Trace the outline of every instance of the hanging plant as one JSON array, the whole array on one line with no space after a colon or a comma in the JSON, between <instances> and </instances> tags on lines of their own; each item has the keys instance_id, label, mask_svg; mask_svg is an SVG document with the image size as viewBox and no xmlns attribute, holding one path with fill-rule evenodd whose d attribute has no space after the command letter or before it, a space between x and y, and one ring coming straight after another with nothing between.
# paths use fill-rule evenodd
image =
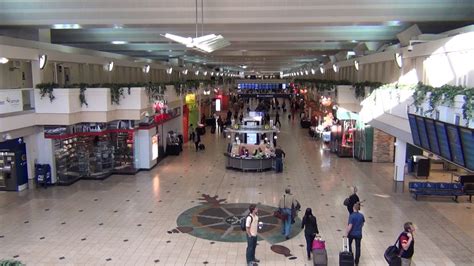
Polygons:
<instances>
[{"instance_id":1,"label":"hanging plant","mask_svg":"<svg viewBox=\"0 0 474 266\"><path fill-rule=\"evenodd\" d=\"M151 82L146 85L145 86L145 90L147 95L150 100L152 99L156 99L158 95L162 94L162 85L157 84L153 84Z\"/></svg>"},{"instance_id":2,"label":"hanging plant","mask_svg":"<svg viewBox=\"0 0 474 266\"><path fill-rule=\"evenodd\" d=\"M47 93L51 103L55 98L54 93L53 95L54 88L58 88L59 86L58 84L54 83L41 83L36 85L37 86L35 87L39 89L40 97L41 99L46 96Z\"/></svg>"},{"instance_id":3,"label":"hanging plant","mask_svg":"<svg viewBox=\"0 0 474 266\"><path fill-rule=\"evenodd\" d=\"M88 106L88 104L85 96L85 92L87 87L87 84L85 83L80 83L79 85L80 91L79 98L81 106L86 105L87 108Z\"/></svg>"},{"instance_id":4,"label":"hanging plant","mask_svg":"<svg viewBox=\"0 0 474 266\"><path fill-rule=\"evenodd\" d=\"M111 103L116 105L120 105L120 102L121 98L125 98L124 91L122 84L102 84L102 87L106 87L110 88L111 96Z\"/></svg>"}]
</instances>

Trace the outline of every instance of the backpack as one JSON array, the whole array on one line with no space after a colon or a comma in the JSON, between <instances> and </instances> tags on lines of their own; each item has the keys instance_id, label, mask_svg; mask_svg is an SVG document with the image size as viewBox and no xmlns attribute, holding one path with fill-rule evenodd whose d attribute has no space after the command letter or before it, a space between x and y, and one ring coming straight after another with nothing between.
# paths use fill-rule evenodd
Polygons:
<instances>
[{"instance_id":1,"label":"backpack","mask_svg":"<svg viewBox=\"0 0 474 266\"><path fill-rule=\"evenodd\" d=\"M246 231L246 218L249 217L251 218L251 222L250 225L253 221L253 217L249 214L248 215L242 218L240 222L240 226L242 231Z\"/></svg>"}]
</instances>

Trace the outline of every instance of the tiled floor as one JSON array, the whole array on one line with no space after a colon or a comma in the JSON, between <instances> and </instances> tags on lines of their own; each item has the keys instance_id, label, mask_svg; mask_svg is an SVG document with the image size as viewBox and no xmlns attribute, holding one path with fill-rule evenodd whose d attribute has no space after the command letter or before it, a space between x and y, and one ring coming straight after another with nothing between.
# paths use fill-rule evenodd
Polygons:
<instances>
[{"instance_id":1,"label":"tiled floor","mask_svg":"<svg viewBox=\"0 0 474 266\"><path fill-rule=\"evenodd\" d=\"M360 265L384 265L383 252L388 245L392 244L400 232L405 221L412 221L417 225L415 254L414 261L416 265L474 265L474 209L464 196L457 204L448 199L429 198L416 201L406 193L392 193L392 177L393 169L391 164L360 163L350 158L339 158L321 149L319 143L309 138L307 131L299 128L299 123L292 124L282 115L283 128L278 141L287 153L284 173L265 172L261 173L244 173L225 169L223 151L227 140L217 135L206 134L203 139L208 149L197 153L189 145L181 156L167 158L151 171L143 171L134 176L113 176L104 181L81 181L69 187L55 187L16 193L0 192L0 258L9 259L15 258L30 265L245 265L245 242L224 242L200 238L176 230L178 217L187 210L202 204L202 194L215 195L229 203L259 203L275 207L285 187L290 187L303 206L312 208L317 217L320 231L326 242L330 265L337 265L338 252L341 248L341 239L348 215L342 203L352 185L358 185L360 198L366 200L362 210L366 218L362 243L362 255ZM257 256L261 261L260 265L310 265L305 255L304 235L300 233L289 240L277 243L259 241ZM286 257L270 250L273 244L284 246L290 250L291 256Z\"/></svg>"}]
</instances>

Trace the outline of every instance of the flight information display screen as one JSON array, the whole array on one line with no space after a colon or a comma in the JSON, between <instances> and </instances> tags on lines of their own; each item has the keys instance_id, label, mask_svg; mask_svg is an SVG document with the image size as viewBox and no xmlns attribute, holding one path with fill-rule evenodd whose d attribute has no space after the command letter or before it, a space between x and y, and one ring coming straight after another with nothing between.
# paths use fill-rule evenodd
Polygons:
<instances>
[{"instance_id":1,"label":"flight information display screen","mask_svg":"<svg viewBox=\"0 0 474 266\"><path fill-rule=\"evenodd\" d=\"M460 128L460 134L463 151L465 162L465 166L471 170L474 171L474 131L473 129L465 128Z\"/></svg>"},{"instance_id":2,"label":"flight information display screen","mask_svg":"<svg viewBox=\"0 0 474 266\"><path fill-rule=\"evenodd\" d=\"M434 120L425 118L425 124L429 141L431 149L431 151L438 155L440 155L440 149L439 147L437 134L434 123Z\"/></svg>"},{"instance_id":3,"label":"flight information display screen","mask_svg":"<svg viewBox=\"0 0 474 266\"><path fill-rule=\"evenodd\" d=\"M441 156L449 160L451 160L451 154L450 150L449 143L446 131L445 123L436 120L435 125L438 138L438 142Z\"/></svg>"},{"instance_id":4,"label":"flight information display screen","mask_svg":"<svg viewBox=\"0 0 474 266\"><path fill-rule=\"evenodd\" d=\"M462 166L466 165L464 164L464 158L462 146L459 134L458 127L454 125L451 125L447 124L446 126L448 138L451 150L452 156L452 161Z\"/></svg>"},{"instance_id":5,"label":"flight information display screen","mask_svg":"<svg viewBox=\"0 0 474 266\"><path fill-rule=\"evenodd\" d=\"M430 147L427 133L424 120L423 117L418 117L417 115L416 119L418 130L420 138L421 146L426 149L430 151Z\"/></svg>"},{"instance_id":6,"label":"flight information display screen","mask_svg":"<svg viewBox=\"0 0 474 266\"><path fill-rule=\"evenodd\" d=\"M415 145L420 146L421 146L420 138L419 136L418 129L415 116L410 114L408 116L410 125L413 142Z\"/></svg>"}]
</instances>

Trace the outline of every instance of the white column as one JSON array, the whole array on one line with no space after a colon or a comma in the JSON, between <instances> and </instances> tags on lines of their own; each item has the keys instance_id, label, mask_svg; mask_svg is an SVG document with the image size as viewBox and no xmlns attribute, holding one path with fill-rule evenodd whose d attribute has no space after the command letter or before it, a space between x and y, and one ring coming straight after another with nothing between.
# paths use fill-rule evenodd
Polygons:
<instances>
[{"instance_id":1,"label":"white column","mask_svg":"<svg viewBox=\"0 0 474 266\"><path fill-rule=\"evenodd\" d=\"M404 181L405 164L406 156L407 143L401 140L397 139L396 138L395 147L395 160L394 177L394 181L396 181L400 182Z\"/></svg>"}]
</instances>

